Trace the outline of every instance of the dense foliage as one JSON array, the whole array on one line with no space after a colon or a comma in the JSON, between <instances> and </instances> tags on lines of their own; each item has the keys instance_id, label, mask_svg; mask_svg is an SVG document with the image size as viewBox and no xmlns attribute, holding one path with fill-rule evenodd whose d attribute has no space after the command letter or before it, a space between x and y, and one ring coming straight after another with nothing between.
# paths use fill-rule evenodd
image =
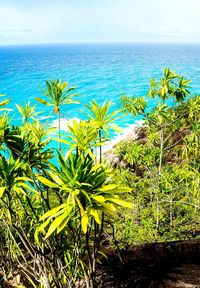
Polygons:
<instances>
[{"instance_id":1,"label":"dense foliage","mask_svg":"<svg viewBox=\"0 0 200 288\"><path fill-rule=\"evenodd\" d=\"M0 253L0 269L3 274L3 278L7 279L17 271L17 277L25 278L34 287L93 287L95 280L96 262L103 255L100 250L100 246L104 231L105 222L116 214L117 206L132 208L132 204L121 199L122 193L131 191L131 189L112 183L113 171L102 164L101 146L104 139L101 129L107 131L107 127L117 113L109 113L110 103L105 102L101 108L96 102L92 102L87 105L89 111L93 113L90 121L73 121L69 126L69 132L61 140L60 125L60 112L62 104L76 103L71 99L74 95L70 94L75 88L69 88L67 83L58 80L46 82L47 90L41 89L50 102L37 98L40 103L54 107L54 112L58 114L58 138L50 145L51 138L56 138L51 128L46 127L36 120L37 114L35 107L27 103L25 107L15 105L22 116L22 124L18 126L9 123L11 119L8 112L3 111L3 106L8 104L9 100L1 101L2 112L0 119L0 223L1 238ZM95 147L100 147L100 159L96 159L93 153ZM65 156L61 150L61 142L67 145L68 151ZM54 148L57 140L59 149Z\"/></svg>"},{"instance_id":2,"label":"dense foliage","mask_svg":"<svg viewBox=\"0 0 200 288\"><path fill-rule=\"evenodd\" d=\"M189 94L188 85L190 81L183 78L166 68L162 78L158 83L151 79L150 86L149 97L157 97L158 101L158 105L151 111L146 111L147 104L143 98L138 98L122 96L122 103L124 112L132 113L134 117L138 114L143 115L144 123L142 127L138 129L137 136L135 141L123 141L114 149L119 157L128 163L129 169L124 171L121 168L117 176L117 183L122 183L127 185L132 188L132 194L131 198L134 203L134 212L123 212L124 217L118 217L116 221L116 227L117 237L122 247L131 244L139 242L161 241L193 238L198 236L200 231L200 217L199 212L200 206L200 196L199 192L200 184L200 152L199 148L200 142L200 96L195 96L186 100L185 99ZM166 101L171 97L174 99L173 105L169 107Z\"/></svg>"},{"instance_id":3,"label":"dense foliage","mask_svg":"<svg viewBox=\"0 0 200 288\"><path fill-rule=\"evenodd\" d=\"M68 127L68 132L61 134L60 127L61 108L63 104L77 103L74 99L74 87L69 88L67 83L59 80L46 82L46 89L41 88L48 100L37 98L40 103L54 107L54 112L58 114L58 137L54 134L54 129L47 127L37 120L38 113L29 102L25 107L18 105L16 107L22 116L22 125L15 125L9 110L5 108L9 100L0 101L0 235L0 272L4 280L14 279L16 283L22 281L33 287L94 287L97 280L96 275L97 266L104 255L101 244L110 241L122 247L137 242L195 237L199 229L200 218L199 213L199 170L200 96L186 99L189 95L188 81L166 68L162 80L158 82L151 79L149 97L160 99L158 104L151 112L147 110L148 106L144 98L122 96L122 112L143 115L145 124L138 130L136 140L118 144L115 149L120 158L128 163L128 168L112 168L102 153L102 147L109 136L109 131L117 128L112 125L118 115L119 111L110 112L111 102L105 102L100 106L95 100L87 104L88 120L78 122L74 120ZM168 106L167 101L171 97L175 100L173 106Z\"/></svg>"}]
</instances>

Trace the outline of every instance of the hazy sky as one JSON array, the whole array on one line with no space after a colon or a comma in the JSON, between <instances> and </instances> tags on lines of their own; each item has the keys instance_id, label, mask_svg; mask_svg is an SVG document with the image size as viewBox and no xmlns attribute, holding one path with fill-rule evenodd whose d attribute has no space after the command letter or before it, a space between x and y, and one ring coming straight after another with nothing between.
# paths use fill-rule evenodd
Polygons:
<instances>
[{"instance_id":1,"label":"hazy sky","mask_svg":"<svg viewBox=\"0 0 200 288\"><path fill-rule=\"evenodd\" d=\"M200 0L30 0L0 0L0 44L45 43L78 42L180 42L196 42L200 43Z\"/></svg>"}]
</instances>

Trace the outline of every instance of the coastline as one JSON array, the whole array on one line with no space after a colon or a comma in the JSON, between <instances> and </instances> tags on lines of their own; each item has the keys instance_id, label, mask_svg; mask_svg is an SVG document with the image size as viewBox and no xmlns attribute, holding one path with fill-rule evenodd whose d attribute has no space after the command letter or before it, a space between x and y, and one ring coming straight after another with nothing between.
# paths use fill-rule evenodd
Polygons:
<instances>
[{"instance_id":1,"label":"coastline","mask_svg":"<svg viewBox=\"0 0 200 288\"><path fill-rule=\"evenodd\" d=\"M110 140L105 143L106 144L102 146L103 153L105 153L109 151L113 151L115 145L119 143L119 142L123 140L132 141L136 139L137 137L137 130L142 127L144 126L145 121L143 120L136 120L135 123L131 124L130 124L124 128L120 128L122 127L119 128L124 130L121 132L116 133L116 135Z\"/></svg>"},{"instance_id":2,"label":"coastline","mask_svg":"<svg viewBox=\"0 0 200 288\"><path fill-rule=\"evenodd\" d=\"M104 145L102 145L102 152L107 154L109 151L113 151L115 145L119 143L120 141L125 140L129 141L130 140L135 140L137 137L137 130L142 127L144 126L145 121L143 120L136 120L133 124L129 124L125 127L119 127L122 132L116 132L111 139L104 142ZM80 120L79 118L75 118L69 119L63 118L62 117L60 126L61 130L66 132L69 131L68 126L72 124L73 120L76 120L78 123ZM58 120L56 119L52 121L51 127L58 128Z\"/></svg>"}]
</instances>

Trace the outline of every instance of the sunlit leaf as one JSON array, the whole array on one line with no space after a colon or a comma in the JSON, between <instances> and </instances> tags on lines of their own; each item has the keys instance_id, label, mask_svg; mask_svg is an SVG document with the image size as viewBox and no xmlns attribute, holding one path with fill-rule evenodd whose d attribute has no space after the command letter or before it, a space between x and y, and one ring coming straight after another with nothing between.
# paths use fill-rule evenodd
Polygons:
<instances>
[{"instance_id":1,"label":"sunlit leaf","mask_svg":"<svg viewBox=\"0 0 200 288\"><path fill-rule=\"evenodd\" d=\"M88 223L89 219L87 214L85 211L83 215L81 218L81 224L83 233L86 233L87 231Z\"/></svg>"}]
</instances>

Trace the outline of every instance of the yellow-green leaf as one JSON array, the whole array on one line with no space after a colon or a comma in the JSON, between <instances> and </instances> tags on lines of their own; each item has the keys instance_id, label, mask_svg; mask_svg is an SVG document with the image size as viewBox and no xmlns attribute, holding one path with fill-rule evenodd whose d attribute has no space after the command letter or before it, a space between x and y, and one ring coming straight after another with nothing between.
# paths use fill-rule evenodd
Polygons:
<instances>
[{"instance_id":1,"label":"yellow-green leaf","mask_svg":"<svg viewBox=\"0 0 200 288\"><path fill-rule=\"evenodd\" d=\"M84 213L84 209L79 199L77 198L79 197L75 197L76 201L78 205L82 216L83 216L85 212Z\"/></svg>"},{"instance_id":2,"label":"yellow-green leaf","mask_svg":"<svg viewBox=\"0 0 200 288\"><path fill-rule=\"evenodd\" d=\"M117 185L115 184L109 184L105 186L100 188L100 189L98 190L103 192L113 190L117 188Z\"/></svg>"},{"instance_id":3,"label":"yellow-green leaf","mask_svg":"<svg viewBox=\"0 0 200 288\"><path fill-rule=\"evenodd\" d=\"M25 183L21 182L21 183L17 185L20 185L25 188L26 188L31 191L37 194L39 194L39 192L31 187Z\"/></svg>"},{"instance_id":4,"label":"yellow-green leaf","mask_svg":"<svg viewBox=\"0 0 200 288\"><path fill-rule=\"evenodd\" d=\"M54 105L40 98L37 97L34 99L40 103L44 104L48 106L52 106Z\"/></svg>"},{"instance_id":5,"label":"yellow-green leaf","mask_svg":"<svg viewBox=\"0 0 200 288\"><path fill-rule=\"evenodd\" d=\"M49 222L50 224L51 218L49 218L41 225L40 226L38 230L38 232L42 231L40 232L44 233L44 229L47 225L48 227Z\"/></svg>"},{"instance_id":6,"label":"yellow-green leaf","mask_svg":"<svg viewBox=\"0 0 200 288\"><path fill-rule=\"evenodd\" d=\"M81 224L83 233L87 234L86 233L87 231L88 221L89 221L88 216L86 211L83 216L81 218Z\"/></svg>"},{"instance_id":7,"label":"yellow-green leaf","mask_svg":"<svg viewBox=\"0 0 200 288\"><path fill-rule=\"evenodd\" d=\"M54 183L51 181L42 176L37 176L38 180L43 184L51 188L59 188L59 184L58 186L56 183Z\"/></svg>"},{"instance_id":8,"label":"yellow-green leaf","mask_svg":"<svg viewBox=\"0 0 200 288\"><path fill-rule=\"evenodd\" d=\"M19 194L23 194L23 195L27 196L26 192L21 188L16 186L13 186L13 190Z\"/></svg>"},{"instance_id":9,"label":"yellow-green leaf","mask_svg":"<svg viewBox=\"0 0 200 288\"><path fill-rule=\"evenodd\" d=\"M113 216L115 215L116 210L115 206L111 203L101 203L101 210L110 215Z\"/></svg>"},{"instance_id":10,"label":"yellow-green leaf","mask_svg":"<svg viewBox=\"0 0 200 288\"><path fill-rule=\"evenodd\" d=\"M34 235L34 239L37 245L40 247L40 246L39 235L38 237L39 233L40 229L39 231L38 227L35 231Z\"/></svg>"},{"instance_id":11,"label":"yellow-green leaf","mask_svg":"<svg viewBox=\"0 0 200 288\"><path fill-rule=\"evenodd\" d=\"M57 229L57 233L59 233L64 229L67 224L69 220L69 216L67 216L63 221L61 224Z\"/></svg>"},{"instance_id":12,"label":"yellow-green leaf","mask_svg":"<svg viewBox=\"0 0 200 288\"><path fill-rule=\"evenodd\" d=\"M96 201L102 203L106 201L106 199L101 195L92 195L91 198L92 198Z\"/></svg>"},{"instance_id":13,"label":"yellow-green leaf","mask_svg":"<svg viewBox=\"0 0 200 288\"><path fill-rule=\"evenodd\" d=\"M94 217L95 221L99 224L101 224L101 219L100 221L99 215L97 211L98 210L93 209L95 208L90 208L90 214Z\"/></svg>"},{"instance_id":14,"label":"yellow-green leaf","mask_svg":"<svg viewBox=\"0 0 200 288\"><path fill-rule=\"evenodd\" d=\"M10 212L7 208L5 211L5 213L10 224L12 225L12 220Z\"/></svg>"},{"instance_id":15,"label":"yellow-green leaf","mask_svg":"<svg viewBox=\"0 0 200 288\"><path fill-rule=\"evenodd\" d=\"M121 206L129 208L133 208L133 203L128 202L120 199L111 198L107 198L107 200Z\"/></svg>"},{"instance_id":16,"label":"yellow-green leaf","mask_svg":"<svg viewBox=\"0 0 200 288\"><path fill-rule=\"evenodd\" d=\"M0 199L2 197L4 192L6 188L7 187L0 187Z\"/></svg>"},{"instance_id":17,"label":"yellow-green leaf","mask_svg":"<svg viewBox=\"0 0 200 288\"><path fill-rule=\"evenodd\" d=\"M95 171L102 167L102 164L97 164L93 166L91 170L91 172Z\"/></svg>"},{"instance_id":18,"label":"yellow-green leaf","mask_svg":"<svg viewBox=\"0 0 200 288\"><path fill-rule=\"evenodd\" d=\"M53 172L49 171L48 172L48 173L50 176L56 183L57 184L61 186L65 185L64 184L62 180L59 176L54 174Z\"/></svg>"},{"instance_id":19,"label":"yellow-green leaf","mask_svg":"<svg viewBox=\"0 0 200 288\"><path fill-rule=\"evenodd\" d=\"M60 225L67 216L69 214L66 212L64 213L55 219L51 224L45 237L46 240Z\"/></svg>"},{"instance_id":20,"label":"yellow-green leaf","mask_svg":"<svg viewBox=\"0 0 200 288\"><path fill-rule=\"evenodd\" d=\"M9 103L10 102L9 98L8 100L5 100L0 102L0 107L5 105Z\"/></svg>"},{"instance_id":21,"label":"yellow-green leaf","mask_svg":"<svg viewBox=\"0 0 200 288\"><path fill-rule=\"evenodd\" d=\"M16 177L15 180L19 181L17 180L22 181L26 181L33 182L33 180L28 177Z\"/></svg>"},{"instance_id":22,"label":"yellow-green leaf","mask_svg":"<svg viewBox=\"0 0 200 288\"><path fill-rule=\"evenodd\" d=\"M59 205L59 206L52 209L48 211L40 217L40 220L43 220L49 217L51 217L51 218L56 216L58 211L64 208L65 206L66 208L66 204L61 204L63 205Z\"/></svg>"}]
</instances>

